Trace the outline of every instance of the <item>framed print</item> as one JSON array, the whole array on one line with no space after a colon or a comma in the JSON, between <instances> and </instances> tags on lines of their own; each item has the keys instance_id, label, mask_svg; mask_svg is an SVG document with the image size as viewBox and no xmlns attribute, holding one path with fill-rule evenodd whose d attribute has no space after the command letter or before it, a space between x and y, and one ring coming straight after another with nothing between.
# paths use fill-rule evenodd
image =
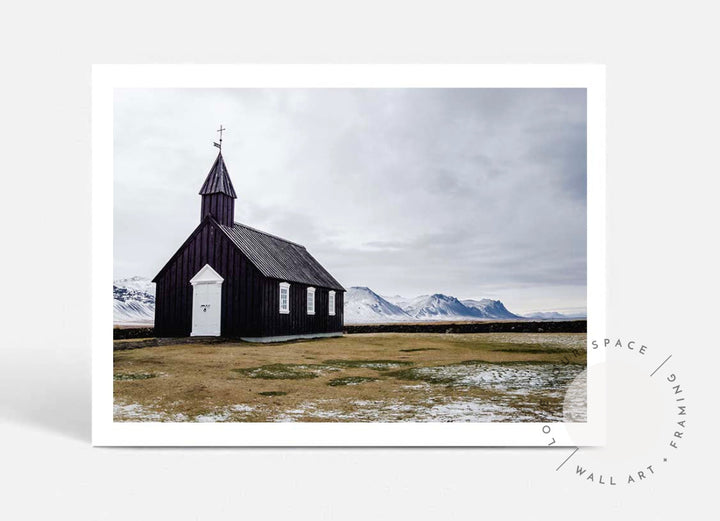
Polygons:
<instances>
[{"instance_id":1,"label":"framed print","mask_svg":"<svg viewBox=\"0 0 720 521\"><path fill-rule=\"evenodd\" d=\"M604 351L588 349L588 338L603 338L605 327L605 68L592 65L99 65L93 68L93 437L94 445L305 446L594 446L604 442Z\"/></svg>"}]
</instances>

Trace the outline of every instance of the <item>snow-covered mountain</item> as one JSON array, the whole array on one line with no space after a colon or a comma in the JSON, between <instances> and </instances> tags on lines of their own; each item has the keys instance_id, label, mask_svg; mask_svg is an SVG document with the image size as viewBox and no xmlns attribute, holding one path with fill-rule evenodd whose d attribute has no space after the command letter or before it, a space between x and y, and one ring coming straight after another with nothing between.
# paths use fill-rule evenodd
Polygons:
<instances>
[{"instance_id":1,"label":"snow-covered mountain","mask_svg":"<svg viewBox=\"0 0 720 521\"><path fill-rule=\"evenodd\" d=\"M381 296L386 300L391 303L403 309L415 299L413 298L408 298L398 295L394 295L392 296Z\"/></svg>"},{"instance_id":2,"label":"snow-covered mountain","mask_svg":"<svg viewBox=\"0 0 720 521\"><path fill-rule=\"evenodd\" d=\"M113 283L116 287L143 292L155 296L155 284L149 279L145 277L133 276L133 277L115 280Z\"/></svg>"},{"instance_id":3,"label":"snow-covered mountain","mask_svg":"<svg viewBox=\"0 0 720 521\"><path fill-rule=\"evenodd\" d=\"M114 310L114 324L119 325L142 325L146 324L151 325L154 320L155 296L155 289L154 284L149 279L135 276L130 278L116 280L113 284Z\"/></svg>"},{"instance_id":4,"label":"snow-covered mountain","mask_svg":"<svg viewBox=\"0 0 720 521\"><path fill-rule=\"evenodd\" d=\"M579 313L577 314L566 314L553 311L548 312L538 312L526 314L524 317L527 318L541 320L564 320L586 318L586 314Z\"/></svg>"},{"instance_id":5,"label":"snow-covered mountain","mask_svg":"<svg viewBox=\"0 0 720 521\"><path fill-rule=\"evenodd\" d=\"M507 310L501 301L486 299L461 301L455 297L441 294L425 295L413 298L407 298L397 295L393 296L381 297L367 288L350 288L345 297L345 324L409 321L458 320L512 319L522 318ZM392 313L387 313L388 306L392 306Z\"/></svg>"},{"instance_id":6,"label":"snow-covered mountain","mask_svg":"<svg viewBox=\"0 0 720 521\"><path fill-rule=\"evenodd\" d=\"M350 287L345 294L344 303L344 321L349 324L360 323L395 322L412 320L412 317L405 312L402 308L388 301L371 290L366 287Z\"/></svg>"},{"instance_id":7,"label":"snow-covered mountain","mask_svg":"<svg viewBox=\"0 0 720 521\"><path fill-rule=\"evenodd\" d=\"M444 320L481 318L479 313L472 308L467 307L455 297L441 294L419 296L410 301L403 309L416 320Z\"/></svg>"},{"instance_id":8,"label":"snow-covered mountain","mask_svg":"<svg viewBox=\"0 0 720 521\"><path fill-rule=\"evenodd\" d=\"M509 311L500 300L494 300L485 298L480 300L467 299L462 301L463 304L468 307L473 308L481 312L484 318L493 319L517 319L522 317Z\"/></svg>"}]
</instances>

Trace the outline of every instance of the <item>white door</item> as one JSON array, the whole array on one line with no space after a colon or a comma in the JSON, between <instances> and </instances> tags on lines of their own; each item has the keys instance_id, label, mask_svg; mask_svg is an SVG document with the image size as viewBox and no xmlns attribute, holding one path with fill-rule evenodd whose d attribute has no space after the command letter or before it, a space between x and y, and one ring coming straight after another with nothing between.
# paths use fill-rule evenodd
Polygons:
<instances>
[{"instance_id":1,"label":"white door","mask_svg":"<svg viewBox=\"0 0 720 521\"><path fill-rule=\"evenodd\" d=\"M192 329L191 336L220 336L221 332L221 308L222 284L223 280L209 265L205 265L191 281L193 288L192 321Z\"/></svg>"}]
</instances>

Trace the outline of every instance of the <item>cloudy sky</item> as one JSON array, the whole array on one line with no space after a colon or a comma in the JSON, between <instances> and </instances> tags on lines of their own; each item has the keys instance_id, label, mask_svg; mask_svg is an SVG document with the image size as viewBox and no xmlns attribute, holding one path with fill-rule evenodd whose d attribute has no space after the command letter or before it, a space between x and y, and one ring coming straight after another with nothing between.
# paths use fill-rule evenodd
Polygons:
<instances>
[{"instance_id":1,"label":"cloudy sky","mask_svg":"<svg viewBox=\"0 0 720 521\"><path fill-rule=\"evenodd\" d=\"M123 89L115 94L114 247L115 277L154 276L199 223L200 203L199 190L218 151L212 145L219 124L227 128L222 150L236 191L236 220L304 245L345 286L368 286L379 294L411 296L440 292L463 298L496 297L514 312L585 310L586 301L586 93L582 89Z\"/></svg>"}]
</instances>

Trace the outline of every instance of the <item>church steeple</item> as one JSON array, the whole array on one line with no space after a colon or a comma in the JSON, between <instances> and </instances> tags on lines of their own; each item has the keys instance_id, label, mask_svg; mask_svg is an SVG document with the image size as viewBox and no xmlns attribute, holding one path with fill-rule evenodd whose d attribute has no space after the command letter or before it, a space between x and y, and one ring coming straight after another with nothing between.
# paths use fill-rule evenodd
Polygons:
<instances>
[{"instance_id":1,"label":"church steeple","mask_svg":"<svg viewBox=\"0 0 720 521\"><path fill-rule=\"evenodd\" d=\"M221 151L220 151L208 174L202 187L199 193L202 197L201 210L201 220L210 214L221 224L227 226L232 226L234 221L234 200L237 198L226 166Z\"/></svg>"}]
</instances>

